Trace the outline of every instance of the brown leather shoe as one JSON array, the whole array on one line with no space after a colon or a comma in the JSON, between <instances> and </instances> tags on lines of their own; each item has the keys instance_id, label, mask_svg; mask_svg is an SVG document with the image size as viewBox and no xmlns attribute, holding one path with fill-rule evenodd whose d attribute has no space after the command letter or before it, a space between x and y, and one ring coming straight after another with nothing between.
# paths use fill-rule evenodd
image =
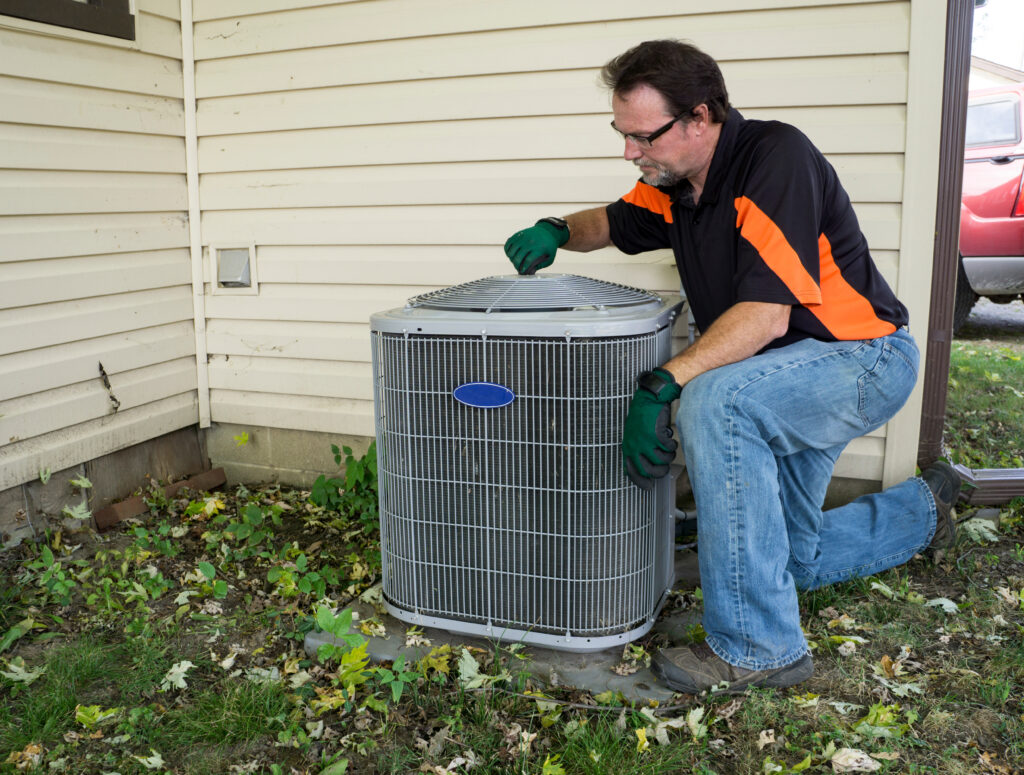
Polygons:
<instances>
[{"instance_id":1,"label":"brown leather shoe","mask_svg":"<svg viewBox=\"0 0 1024 775\"><path fill-rule=\"evenodd\" d=\"M962 480L956 470L946 461L937 461L923 472L921 477L929 487L935 503L937 524L933 538L923 553L934 560L938 553L953 546L956 538L956 526L953 514L953 508L959 497Z\"/></svg>"},{"instance_id":2,"label":"brown leather shoe","mask_svg":"<svg viewBox=\"0 0 1024 775\"><path fill-rule=\"evenodd\" d=\"M661 649L652 657L651 670L662 682L675 691L690 694L698 694L706 690L713 694L740 694L753 687L788 687L809 679L813 673L813 661L809 653L790 665L768 670L748 670L730 665L715 654L705 642L692 646Z\"/></svg>"}]
</instances>

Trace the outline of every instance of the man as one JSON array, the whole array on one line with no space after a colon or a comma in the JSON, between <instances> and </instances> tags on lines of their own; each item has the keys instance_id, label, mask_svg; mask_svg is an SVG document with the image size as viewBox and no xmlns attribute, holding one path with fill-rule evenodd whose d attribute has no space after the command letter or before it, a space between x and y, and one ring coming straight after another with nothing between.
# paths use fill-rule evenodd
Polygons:
<instances>
[{"instance_id":1,"label":"man","mask_svg":"<svg viewBox=\"0 0 1024 775\"><path fill-rule=\"evenodd\" d=\"M877 270L849 200L830 164L800 131L784 123L746 120L732 108L716 61L688 43L666 40L645 42L607 63L601 74L612 93L613 127L625 140L625 157L639 167L641 179L625 197L609 205L539 222L509 238L504 249L521 274L552 264L557 247L586 252L613 244L628 254L671 247L701 337L662 366L640 376L625 424L622 445L627 475L638 487L666 474L676 446L669 421L669 405L678 397L677 421L698 512L698 541L706 641L696 646L663 649L653 657L652 670L673 690L743 692L748 686L789 686L811 677L814 667L799 621L797 591L875 573L903 563L919 552L949 547L956 536L951 510L961 487L958 475L942 462L914 478L836 509L821 511L836 459L849 441L883 425L903 406L916 381L919 353L907 329L908 313Z\"/></svg>"}]
</instances>

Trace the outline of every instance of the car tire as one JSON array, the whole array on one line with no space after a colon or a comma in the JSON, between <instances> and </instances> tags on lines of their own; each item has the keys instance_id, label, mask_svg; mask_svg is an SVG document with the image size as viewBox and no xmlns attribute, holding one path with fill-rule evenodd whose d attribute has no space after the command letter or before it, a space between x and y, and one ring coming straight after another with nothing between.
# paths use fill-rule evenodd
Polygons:
<instances>
[{"instance_id":1,"label":"car tire","mask_svg":"<svg viewBox=\"0 0 1024 775\"><path fill-rule=\"evenodd\" d=\"M952 333L956 334L967 320L978 296L970 286L963 265L962 257L958 257L958 263L957 276L954 299Z\"/></svg>"}]
</instances>

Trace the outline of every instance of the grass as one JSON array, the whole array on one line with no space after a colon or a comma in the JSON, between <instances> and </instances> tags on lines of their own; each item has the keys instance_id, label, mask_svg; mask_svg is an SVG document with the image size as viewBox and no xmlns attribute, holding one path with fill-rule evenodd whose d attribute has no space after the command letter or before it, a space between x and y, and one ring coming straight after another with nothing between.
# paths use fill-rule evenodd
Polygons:
<instances>
[{"instance_id":1,"label":"grass","mask_svg":"<svg viewBox=\"0 0 1024 775\"><path fill-rule=\"evenodd\" d=\"M975 323L967 323L952 344L950 355L950 373L944 438L952 460L972 468L1024 468L1024 424L1020 421L1024 412L1024 341L1021 337Z\"/></svg>"},{"instance_id":2,"label":"grass","mask_svg":"<svg viewBox=\"0 0 1024 775\"><path fill-rule=\"evenodd\" d=\"M348 503L325 484L316 495L276 487L151 500L149 518L103 536L54 532L38 545L23 545L0 555L0 773L39 772L201 775L338 775L342 773L503 773L525 775L830 772L854 750L884 773L1014 773L1024 764L1024 501L1005 507L996 536L962 532L957 545L937 564L918 559L898 569L799 595L803 621L817 669L809 682L785 691L756 690L737 698L677 695L666 707L630 705L620 696L549 687L529 676L529 652L501 647L454 652L438 641L418 663L369 665L360 651L374 623L350 620L345 608L379 583L379 538L365 519L375 473L365 461L348 460L359 472L358 503ZM1013 386L1024 383L1012 346L979 340L956 342L948 435L973 466L992 466L1020 445L1002 411L1021 416ZM302 652L303 635L316 627L345 637L346 643L316 656ZM699 606L699 594L674 597L675 610ZM652 635L640 642L649 653L664 643Z\"/></svg>"}]
</instances>

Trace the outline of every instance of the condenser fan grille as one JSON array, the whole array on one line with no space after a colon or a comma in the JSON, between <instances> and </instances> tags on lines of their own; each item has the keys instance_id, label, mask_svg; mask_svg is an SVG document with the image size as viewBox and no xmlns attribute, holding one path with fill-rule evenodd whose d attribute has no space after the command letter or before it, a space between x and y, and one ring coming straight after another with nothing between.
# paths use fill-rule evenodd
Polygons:
<instances>
[{"instance_id":1,"label":"condenser fan grille","mask_svg":"<svg viewBox=\"0 0 1024 775\"><path fill-rule=\"evenodd\" d=\"M661 302L659 297L644 290L573 275L544 275L524 276L510 275L490 277L416 296L409 300L409 306L428 309L488 312L515 312L566 311L585 308L605 308L624 307Z\"/></svg>"},{"instance_id":2,"label":"condenser fan grille","mask_svg":"<svg viewBox=\"0 0 1024 775\"><path fill-rule=\"evenodd\" d=\"M580 341L376 334L374 340L377 357L378 444L380 461L382 546L386 571L383 593L391 603L422 614L532 632L595 637L626 631L647 619L660 590L655 588L654 496L631 485L623 474L619 443L635 375L656 359L656 335ZM462 383L481 380L499 383L513 390L517 398L505 407L483 410L452 400L452 391Z\"/></svg>"}]
</instances>

